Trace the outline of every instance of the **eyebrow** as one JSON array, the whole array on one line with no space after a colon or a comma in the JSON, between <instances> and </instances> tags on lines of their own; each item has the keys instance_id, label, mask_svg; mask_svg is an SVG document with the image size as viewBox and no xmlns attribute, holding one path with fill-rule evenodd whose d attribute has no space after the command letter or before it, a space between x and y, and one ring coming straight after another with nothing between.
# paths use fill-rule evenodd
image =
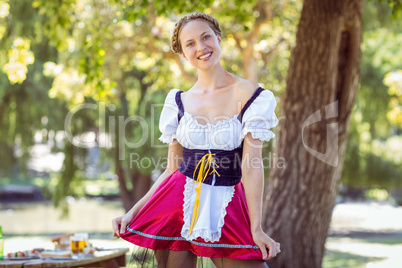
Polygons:
<instances>
[{"instance_id":1,"label":"eyebrow","mask_svg":"<svg viewBox=\"0 0 402 268\"><path fill-rule=\"evenodd\" d=\"M205 32L203 32L200 36L204 35L205 34L209 32L207 31ZM190 39L185 42L186 43L193 40L194 39Z\"/></svg>"}]
</instances>

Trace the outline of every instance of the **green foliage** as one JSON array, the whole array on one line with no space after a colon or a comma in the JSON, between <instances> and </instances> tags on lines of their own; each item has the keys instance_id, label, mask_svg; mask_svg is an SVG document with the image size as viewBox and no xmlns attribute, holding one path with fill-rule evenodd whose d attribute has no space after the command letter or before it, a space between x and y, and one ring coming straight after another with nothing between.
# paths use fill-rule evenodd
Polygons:
<instances>
[{"instance_id":1,"label":"green foliage","mask_svg":"<svg viewBox=\"0 0 402 268\"><path fill-rule=\"evenodd\" d=\"M349 135L348 145L343 169L342 182L347 185L355 188L378 187L394 188L402 186L402 182L400 180L400 175L402 172L400 161L401 157L401 153L395 152L395 148L402 145L402 139L398 139L392 142L392 140L385 142L378 140L373 141L366 135L367 142L365 141L364 134L361 138L361 133L355 129L357 122L351 122L351 127Z\"/></svg>"},{"instance_id":2,"label":"green foliage","mask_svg":"<svg viewBox=\"0 0 402 268\"><path fill-rule=\"evenodd\" d=\"M366 198L370 199L374 199L380 201L384 201L388 199L389 197L388 191L383 189L374 188L374 189L367 190L365 193Z\"/></svg>"},{"instance_id":3,"label":"green foliage","mask_svg":"<svg viewBox=\"0 0 402 268\"><path fill-rule=\"evenodd\" d=\"M49 39L51 44L55 45L56 49L62 49L66 48L67 44L65 41L65 37L69 35L69 32L73 25L72 17L72 13L76 4L77 4L75 0L50 1L42 0L34 0L32 3L32 7L37 8L40 15L47 18L44 22L42 30L47 35ZM26 5L29 6L28 2Z\"/></svg>"},{"instance_id":4,"label":"green foliage","mask_svg":"<svg viewBox=\"0 0 402 268\"><path fill-rule=\"evenodd\" d=\"M391 98L389 103L390 109L387 115L388 120L393 124L401 126L402 124L402 70L387 73L384 79L384 84L389 87L388 92Z\"/></svg>"},{"instance_id":5,"label":"green foliage","mask_svg":"<svg viewBox=\"0 0 402 268\"><path fill-rule=\"evenodd\" d=\"M54 25L46 30L47 35L57 47L59 57L57 61L46 61L44 75L55 79L49 92L50 97L66 101L70 108L81 103L87 98L94 100L96 104L114 105L115 111L105 110L105 118L97 122L94 126L104 125L106 133L113 137L111 148L105 149L107 157L114 165L115 170L122 168L125 172L125 179L130 186L130 178L138 172L150 174L154 168L162 169L163 163L142 166L131 165L130 158L133 153L143 158L147 157L158 163L158 159L166 155L166 150L153 150L153 144L159 144L156 138L160 135L155 118L159 119L160 108L155 110L152 105L156 103L162 104L169 88L189 88L194 81L190 79L181 79L183 72L189 77L195 77L195 70L170 51L170 33L179 15L194 11L201 11L213 14L219 20L225 35L224 40L223 61L228 70L241 76L245 76L242 67L242 49L248 46L250 33L254 30L258 37L250 46L254 47L254 56L257 60L260 83L279 93L284 90L286 73L290 55L289 48L294 45L296 28L301 4L290 1L279 3L272 3L264 1L205 1L201 4L186 1L178 3L171 1L105 1L81 1L77 2L67 1L58 7L45 1L36 1L34 5L46 21L51 21ZM60 184L60 188L56 193L56 201L71 193L63 189L71 186L82 169L76 166L74 160L66 158ZM141 116L150 128L148 134L151 139L141 146L131 149L127 144L137 142L143 134L143 127L129 116ZM58 27L63 28L63 44L59 44ZM76 133L84 133L92 124L88 122ZM66 147L64 151L68 154L79 154L76 150ZM63 12L62 20L47 18ZM123 128L118 128L118 122L126 122Z\"/></svg>"},{"instance_id":6,"label":"green foliage","mask_svg":"<svg viewBox=\"0 0 402 268\"><path fill-rule=\"evenodd\" d=\"M35 34L40 28L41 20L36 11L29 6L30 1L10 1L9 14L2 19L7 29L0 40L0 62L2 71L9 63L23 62L27 69L27 73L23 72L22 76L27 76L24 80L13 81L4 73L0 72L0 152L0 174L12 176L16 171L21 172L26 171L26 162L30 158L29 149L34 143L34 137L40 130L47 135L50 131L57 131L63 129L60 119L63 115L63 102L58 100L49 100L47 94L52 81L42 76L44 59L51 60L55 58L55 50L48 46L47 41L42 34Z\"/></svg>"},{"instance_id":7,"label":"green foliage","mask_svg":"<svg viewBox=\"0 0 402 268\"><path fill-rule=\"evenodd\" d=\"M169 0L165 1L145 0L118 1L108 1L116 5L120 5L122 12L124 20L130 21L134 21L147 14L151 12L158 15L158 16L162 16L171 13L190 13L190 12L203 10L209 6L214 2L213 0L193 1L179 1Z\"/></svg>"},{"instance_id":8,"label":"green foliage","mask_svg":"<svg viewBox=\"0 0 402 268\"><path fill-rule=\"evenodd\" d=\"M400 0L386 0L388 3L392 11L392 17L395 19L400 18L402 13L402 1ZM380 3L384 2L382 1L384 0L379 0Z\"/></svg>"},{"instance_id":9,"label":"green foliage","mask_svg":"<svg viewBox=\"0 0 402 268\"><path fill-rule=\"evenodd\" d=\"M343 170L342 181L346 185L357 188L376 187L383 187L388 189L402 187L402 181L400 180L402 155L394 148L400 148L402 144L400 136L402 132L401 124L397 120L399 107L397 94L392 94L398 92L395 88L389 89L384 78L389 73L399 68L402 61L402 56L399 52L402 39L399 21L391 18L391 8L386 4L382 4L375 1L368 1L365 6L363 19L364 25L362 49L360 86L355 106L351 116L348 143ZM397 111L392 113L393 109Z\"/></svg>"},{"instance_id":10,"label":"green foliage","mask_svg":"<svg viewBox=\"0 0 402 268\"><path fill-rule=\"evenodd\" d=\"M24 40L20 38L16 38L13 42L12 48L10 49L8 54L9 62L3 66L3 71L7 74L11 84L22 83L26 78L26 74L28 70L27 65L34 63L34 56L30 48L30 44L29 40Z\"/></svg>"},{"instance_id":11,"label":"green foliage","mask_svg":"<svg viewBox=\"0 0 402 268\"><path fill-rule=\"evenodd\" d=\"M271 90L279 97L284 90L291 49L295 44L295 35L302 5L301 1L234 0L218 1L128 0L124 1L112 0L8 1L0 0L0 68L6 73L0 73L0 145L0 170L23 170L29 156L29 150L34 143L34 135L39 131L44 133L45 139L52 139L50 133L64 130L64 122L68 113L82 103L95 104L96 109L86 109L73 114L72 133L78 140L84 133L102 131L110 138L108 146L104 146L98 140L104 162L109 162L113 171L123 170L124 187L130 189L135 183L135 173L150 174L155 168L162 169L161 163L155 166L159 159L166 156L167 146L160 150L155 150L154 145L160 145L158 123L161 106L169 89L178 88L185 90L191 87L195 81L196 71L180 57L170 50L170 35L174 24L180 16L190 12L199 11L211 14L220 22L223 33L222 60L225 69L246 79L248 74L244 62L251 56L255 61L257 80L262 86ZM384 76L397 68L402 59L399 52L400 35L397 21L390 19L390 7L371 0L365 7L361 89L351 121L350 134L343 181L350 185L398 186L398 161L387 153L392 146L386 142L391 135L400 133L400 126L390 121L386 115L392 102L392 97L383 83ZM54 189L54 199L56 203L65 207L64 196L84 193L86 150L74 145L66 139L63 147L54 146L53 150L66 153L63 168ZM143 118L148 128L148 138L143 145L132 148L127 144L139 142L144 130L135 116ZM142 166L132 165L130 158L134 153L141 158L153 159L154 163ZM21 69L10 68L10 63L17 64ZM399 1L389 1L397 9ZM122 129L119 122L127 122Z\"/></svg>"}]
</instances>

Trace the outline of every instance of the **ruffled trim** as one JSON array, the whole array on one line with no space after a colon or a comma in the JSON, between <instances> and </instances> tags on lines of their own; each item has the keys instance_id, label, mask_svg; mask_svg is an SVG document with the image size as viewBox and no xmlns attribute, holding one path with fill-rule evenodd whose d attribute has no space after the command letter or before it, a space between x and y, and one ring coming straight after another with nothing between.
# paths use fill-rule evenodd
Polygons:
<instances>
[{"instance_id":1,"label":"ruffled trim","mask_svg":"<svg viewBox=\"0 0 402 268\"><path fill-rule=\"evenodd\" d=\"M268 141L273 138L275 138L275 134L270 130L266 129L259 129L247 128L243 128L240 135L239 140L243 140L247 134L248 133L250 132L252 134L252 138L254 139L258 139L261 141Z\"/></svg>"},{"instance_id":2,"label":"ruffled trim","mask_svg":"<svg viewBox=\"0 0 402 268\"><path fill-rule=\"evenodd\" d=\"M176 135L174 134L167 134L161 133L163 134L159 137L159 141L161 141L163 143L171 144L176 137Z\"/></svg>"},{"instance_id":3,"label":"ruffled trim","mask_svg":"<svg viewBox=\"0 0 402 268\"><path fill-rule=\"evenodd\" d=\"M192 196L195 191L196 183L194 183L192 179L187 177L185 186L184 195L184 201L183 208L184 218L183 216L184 224L182 228L181 236L187 240L194 240L200 237L206 242L215 242L220 240L221 234L221 230L224 224L224 218L227 213L226 208L232 199L234 194L234 186L227 186L225 190L225 195L224 202L221 208L221 212L219 218L217 231L213 232L209 229L193 229L192 233L189 237L188 233L190 228L193 206L191 206L192 200Z\"/></svg>"},{"instance_id":4,"label":"ruffled trim","mask_svg":"<svg viewBox=\"0 0 402 268\"><path fill-rule=\"evenodd\" d=\"M193 115L185 111L184 112L184 116L186 116L190 122L192 122L196 125L201 128L208 128L212 127L215 128L219 127L224 124L225 125L237 124L241 124L241 123L238 119L238 114L235 115L230 118L225 119L221 120L214 124L209 122L205 124L200 124L193 116Z\"/></svg>"},{"instance_id":5,"label":"ruffled trim","mask_svg":"<svg viewBox=\"0 0 402 268\"><path fill-rule=\"evenodd\" d=\"M224 204L221 209L220 217L218 225L218 231L219 235L215 241L218 241L220 238L221 234L221 230L224 224L224 219L227 213L226 208L232 199L234 195L234 186L228 186L230 187L226 187L225 195ZM212 242L214 242L213 240Z\"/></svg>"},{"instance_id":6,"label":"ruffled trim","mask_svg":"<svg viewBox=\"0 0 402 268\"><path fill-rule=\"evenodd\" d=\"M184 194L183 215L184 224L182 228L181 235L182 237L187 239L188 240L192 240L195 232L193 231L192 235L188 237L188 233L190 228L191 218L190 220L191 214L191 205L190 207L191 201L191 195L193 190L194 192L194 187L192 184L196 185L195 184L191 179L187 177L186 180Z\"/></svg>"}]
</instances>

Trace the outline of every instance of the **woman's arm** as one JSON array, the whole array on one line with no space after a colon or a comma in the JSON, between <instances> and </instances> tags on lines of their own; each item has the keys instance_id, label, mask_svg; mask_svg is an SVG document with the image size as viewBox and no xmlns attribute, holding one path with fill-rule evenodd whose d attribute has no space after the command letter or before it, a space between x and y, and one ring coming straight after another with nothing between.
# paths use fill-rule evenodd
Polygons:
<instances>
[{"instance_id":1,"label":"woman's arm","mask_svg":"<svg viewBox=\"0 0 402 268\"><path fill-rule=\"evenodd\" d=\"M168 160L167 165L165 170L159 177L155 182L150 189L125 215L116 218L112 220L113 229L113 233L114 237L119 238L119 233L125 233L125 228L138 213L154 193L159 186L162 182L179 168L182 162L183 156L183 148L179 142L178 143L174 138L173 143L169 145L168 156Z\"/></svg>"},{"instance_id":2,"label":"woman's arm","mask_svg":"<svg viewBox=\"0 0 402 268\"><path fill-rule=\"evenodd\" d=\"M244 139L242 163L242 181L244 186L247 204L249 212L250 222L250 228L254 241L261 251L264 259L269 259L275 257L278 252L281 252L276 249L276 242L263 232L261 225L262 205L262 198L264 186L264 174L262 156L262 141L252 138L251 133L248 133ZM269 257L266 248L267 246L269 250Z\"/></svg>"}]
</instances>

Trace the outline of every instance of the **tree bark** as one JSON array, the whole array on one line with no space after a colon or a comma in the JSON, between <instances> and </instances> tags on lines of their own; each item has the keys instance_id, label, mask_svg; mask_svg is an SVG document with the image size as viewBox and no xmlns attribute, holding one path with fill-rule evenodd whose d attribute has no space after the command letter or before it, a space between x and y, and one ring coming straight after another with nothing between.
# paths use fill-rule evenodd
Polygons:
<instances>
[{"instance_id":1,"label":"tree bark","mask_svg":"<svg viewBox=\"0 0 402 268\"><path fill-rule=\"evenodd\" d=\"M132 191L128 190L126 183L124 170L120 163L122 161L119 161L118 156L115 159L116 169L116 173L118 178L120 193L123 206L125 210L125 211L129 211L134 204L134 200L132 193Z\"/></svg>"},{"instance_id":2,"label":"tree bark","mask_svg":"<svg viewBox=\"0 0 402 268\"><path fill-rule=\"evenodd\" d=\"M133 185L134 185L132 193L132 203L130 207L130 208L142 198L148 191L151 187L152 185L152 181L151 174L146 174L139 172L135 172L135 173L131 175L132 186Z\"/></svg>"},{"instance_id":3,"label":"tree bark","mask_svg":"<svg viewBox=\"0 0 402 268\"><path fill-rule=\"evenodd\" d=\"M362 36L362 18L363 0L305 0L296 37L296 45L292 53L287 80L287 86L283 99L283 116L285 120L280 120L274 146L274 155L284 159L286 166L273 165L264 195L263 226L268 235L281 244L281 253L269 261L271 267L320 267L325 251L325 244L336 196L338 191L345 154L350 115L354 104L358 87L360 56L360 47Z\"/></svg>"}]
</instances>

